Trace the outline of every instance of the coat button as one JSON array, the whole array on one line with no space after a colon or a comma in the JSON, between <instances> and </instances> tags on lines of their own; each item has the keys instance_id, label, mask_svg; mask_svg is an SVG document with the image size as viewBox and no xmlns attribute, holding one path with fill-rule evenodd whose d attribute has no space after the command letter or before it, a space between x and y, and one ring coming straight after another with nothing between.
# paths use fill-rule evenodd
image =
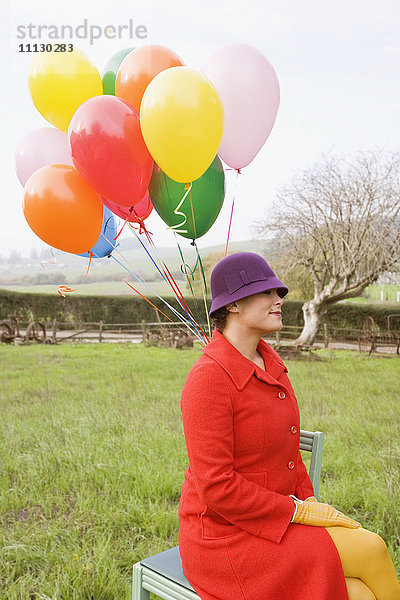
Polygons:
<instances>
[{"instance_id":1,"label":"coat button","mask_svg":"<svg viewBox=\"0 0 400 600\"><path fill-rule=\"evenodd\" d=\"M290 461L287 466L288 466L289 469L293 469L295 467L295 463L292 461Z\"/></svg>"},{"instance_id":2,"label":"coat button","mask_svg":"<svg viewBox=\"0 0 400 600\"><path fill-rule=\"evenodd\" d=\"M296 434L297 432L297 428L295 425L291 427L291 430L292 434Z\"/></svg>"},{"instance_id":3,"label":"coat button","mask_svg":"<svg viewBox=\"0 0 400 600\"><path fill-rule=\"evenodd\" d=\"M278 394L278 398L283 399L287 396L286 395L284 392L280 391Z\"/></svg>"}]
</instances>

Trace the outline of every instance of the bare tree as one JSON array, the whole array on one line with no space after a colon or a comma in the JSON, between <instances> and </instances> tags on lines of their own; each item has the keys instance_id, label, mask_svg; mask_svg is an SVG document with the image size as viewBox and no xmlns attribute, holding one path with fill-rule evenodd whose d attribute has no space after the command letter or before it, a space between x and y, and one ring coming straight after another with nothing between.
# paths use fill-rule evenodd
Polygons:
<instances>
[{"instance_id":1,"label":"bare tree","mask_svg":"<svg viewBox=\"0 0 400 600\"><path fill-rule=\"evenodd\" d=\"M276 208L263 222L256 225L257 234L267 237L274 236L287 272L295 269L310 273L314 288L314 297L303 304L305 326L296 343L301 344L313 344L323 315L332 304L344 299L359 296L365 287L376 281L381 273L393 267L400 260L400 191L399 178L400 154L380 152L361 152L351 158L325 157L318 164L295 177L290 184L278 192Z\"/></svg>"}]
</instances>

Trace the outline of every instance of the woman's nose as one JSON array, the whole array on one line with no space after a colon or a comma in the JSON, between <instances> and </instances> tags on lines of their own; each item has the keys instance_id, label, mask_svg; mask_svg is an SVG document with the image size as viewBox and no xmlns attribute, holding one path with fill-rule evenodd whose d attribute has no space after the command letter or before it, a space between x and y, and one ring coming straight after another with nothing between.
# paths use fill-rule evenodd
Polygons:
<instances>
[{"instance_id":1,"label":"woman's nose","mask_svg":"<svg viewBox=\"0 0 400 600\"><path fill-rule=\"evenodd\" d=\"M281 298L277 292L275 292L274 297L274 304L281 306L282 306L283 302L283 298Z\"/></svg>"}]
</instances>

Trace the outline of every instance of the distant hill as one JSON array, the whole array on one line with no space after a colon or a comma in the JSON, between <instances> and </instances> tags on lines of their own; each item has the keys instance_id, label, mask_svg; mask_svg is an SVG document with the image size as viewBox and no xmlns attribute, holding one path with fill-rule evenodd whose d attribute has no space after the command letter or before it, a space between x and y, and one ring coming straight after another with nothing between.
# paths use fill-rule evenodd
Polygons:
<instances>
[{"instance_id":1,"label":"distant hill","mask_svg":"<svg viewBox=\"0 0 400 600\"><path fill-rule=\"evenodd\" d=\"M182 261L177 247L158 247L155 252L145 239L141 239L145 247L136 238L123 238L111 258L93 259L85 283L84 279L89 262L87 258L60 251L54 251L56 263L49 250L48 256L36 259L20 257L17 264L0 264L0 288L24 291L54 292L54 286L79 284L81 293L85 293L84 288L86 284L99 285L103 288L111 287L111 282L120 282L123 277L132 278L131 273L148 281L162 281L161 276L149 255L149 253L158 265L157 256L164 261L174 277L178 281L186 280L181 270ZM252 251L265 254L265 241L259 240L243 240L229 243L228 252ZM184 242L181 246L185 261L190 266L194 266L197 257L195 248ZM202 261L211 253L225 253L225 242L204 248L198 247ZM272 259L272 253L267 253L267 258Z\"/></svg>"}]
</instances>

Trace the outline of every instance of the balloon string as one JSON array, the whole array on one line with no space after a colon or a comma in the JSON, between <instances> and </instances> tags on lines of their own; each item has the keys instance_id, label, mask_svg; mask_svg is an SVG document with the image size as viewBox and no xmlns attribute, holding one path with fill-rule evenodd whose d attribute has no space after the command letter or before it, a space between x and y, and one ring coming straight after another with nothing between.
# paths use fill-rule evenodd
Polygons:
<instances>
[{"instance_id":1,"label":"balloon string","mask_svg":"<svg viewBox=\"0 0 400 600\"><path fill-rule=\"evenodd\" d=\"M163 261L162 261L166 271L167 271L168 276L168 280L169 280L177 296L178 300L180 299L189 312L191 312L189 307L186 302L184 297L179 287L165 262Z\"/></svg>"},{"instance_id":2,"label":"balloon string","mask_svg":"<svg viewBox=\"0 0 400 600\"><path fill-rule=\"evenodd\" d=\"M154 291L151 287L147 285L143 278L142 277L142 281L124 265L113 256L111 257L117 262L139 282L143 284L146 287L156 296L167 306L173 311L180 320L185 321L188 323L186 319L173 307L165 300ZM187 325L190 330L190 325L191 324Z\"/></svg>"},{"instance_id":3,"label":"balloon string","mask_svg":"<svg viewBox=\"0 0 400 600\"><path fill-rule=\"evenodd\" d=\"M167 282L173 287L170 280L169 279L166 275L163 267L162 266L164 273L162 273L153 258L150 253L146 247L137 235L134 227L130 226L131 229L137 238L148 255L156 268L165 281ZM160 263L162 262L161 261L157 254L155 245L152 239L151 238L147 238L149 242L149 244L154 247L153 248L159 262ZM172 279L179 291L180 292L179 288L175 282L172 277ZM176 294L174 287L173 290ZM164 264L166 267L165 263Z\"/></svg>"},{"instance_id":4,"label":"balloon string","mask_svg":"<svg viewBox=\"0 0 400 600\"><path fill-rule=\"evenodd\" d=\"M185 213L179 211L179 210L192 188L192 182L185 184L185 193L183 197L176 208L174 210L174 214L178 216L179 215L185 218L184 219L181 223L172 226L168 226L166 230L172 230L176 232L177 233L188 233L187 229L178 229L176 228L181 227L186 223L187 219Z\"/></svg>"},{"instance_id":5,"label":"balloon string","mask_svg":"<svg viewBox=\"0 0 400 600\"><path fill-rule=\"evenodd\" d=\"M146 247L142 241L137 235L135 229L131 227L132 230L140 243L146 252L153 263L155 267L160 274L163 279L165 279L165 277L156 263L154 259L151 255L149 251Z\"/></svg>"},{"instance_id":6,"label":"balloon string","mask_svg":"<svg viewBox=\"0 0 400 600\"><path fill-rule=\"evenodd\" d=\"M125 280L122 281L125 283L133 290L152 306L172 323L174 324L174 322L162 311L154 304L143 295L137 290L128 282ZM204 347L204 340L200 338L198 338L200 342ZM186 334L187 332L179 326L178 325L178 329L182 331ZM195 337L199 337L197 336L195 335Z\"/></svg>"},{"instance_id":7,"label":"balloon string","mask_svg":"<svg viewBox=\"0 0 400 600\"><path fill-rule=\"evenodd\" d=\"M196 264L193 271L185 261L182 250L177 239L177 237L174 233L179 252L181 257L182 262L181 266L181 270L186 276L187 282L188 282L192 297L197 316L200 327L203 334L208 344L209 340L204 330L202 318L200 314L197 301L194 292L192 284L188 275L188 269L194 282L194 273L197 267L199 260L199 254L197 258ZM183 272L182 267L185 267Z\"/></svg>"},{"instance_id":8,"label":"balloon string","mask_svg":"<svg viewBox=\"0 0 400 600\"><path fill-rule=\"evenodd\" d=\"M146 236L148 240L150 240L149 235L153 235L152 232L148 231L144 223L143 219L139 216L134 207L134 206L129 207L129 212L120 230L116 236L117 237L113 238L114 242L121 234L129 220L130 214L130 213L134 212L136 218L137 218L139 225L139 234L145 233ZM131 226L131 223L128 224Z\"/></svg>"},{"instance_id":9,"label":"balloon string","mask_svg":"<svg viewBox=\"0 0 400 600\"><path fill-rule=\"evenodd\" d=\"M92 251L89 251L89 262L86 273L84 278L84 282L85 281L89 272L90 267L91 265L92 257L94 257L94 255Z\"/></svg>"},{"instance_id":10,"label":"balloon string","mask_svg":"<svg viewBox=\"0 0 400 600\"><path fill-rule=\"evenodd\" d=\"M131 227L137 238L152 261L154 265L160 274L163 278L171 287L179 303L185 312L195 328L200 327L191 316L191 311L185 300L181 291L178 285L174 279L167 266L163 260L159 257L153 240L149 240L150 244L153 248L155 254L163 270L163 274L160 270L146 247L137 235L133 227ZM165 269L167 270L168 274L166 274Z\"/></svg>"},{"instance_id":11,"label":"balloon string","mask_svg":"<svg viewBox=\"0 0 400 600\"><path fill-rule=\"evenodd\" d=\"M177 310L168 303L160 296L149 286L145 283L144 278L140 278L142 279L141 283L146 287L172 310L176 315L178 319L185 322L185 324L189 329L199 340L201 344L204 344L204 340L199 332L195 322L191 318L189 314L188 316L193 324L193 329L191 329L190 324L184 316L180 314ZM124 265L117 260L116 257L111 254L109 256L115 260L134 277L140 282L140 279L133 273ZM123 256L121 252L117 250L118 253L122 258L125 261L130 265L129 261ZM162 277L161 271L158 268L150 254L148 253L150 257ZM101 234L113 247L114 251L117 246L115 246L102 234ZM148 252L145 246L140 238L136 236L139 241L147 252ZM134 233L136 231L133 229Z\"/></svg>"},{"instance_id":12,"label":"balloon string","mask_svg":"<svg viewBox=\"0 0 400 600\"><path fill-rule=\"evenodd\" d=\"M50 248L50 252L53 258L53 260L45 260L41 261L41 265L45 270L45 263L50 264L57 264L58 262L56 256L54 255L53 248ZM60 284L57 291L61 296L65 297L65 294L62 292L71 292L76 291L76 289L74 290L67 286L61 285Z\"/></svg>"},{"instance_id":13,"label":"balloon string","mask_svg":"<svg viewBox=\"0 0 400 600\"><path fill-rule=\"evenodd\" d=\"M241 172L240 169L236 169L236 178L234 191L230 216L226 245L225 252L225 257L227 256L228 248L229 241L231 228L233 213L235 200L236 192L237 192L238 176Z\"/></svg>"},{"instance_id":14,"label":"balloon string","mask_svg":"<svg viewBox=\"0 0 400 600\"><path fill-rule=\"evenodd\" d=\"M150 236L153 235L146 227L144 223L140 222L139 225L139 234L145 233L147 239L150 244L152 239Z\"/></svg>"},{"instance_id":15,"label":"balloon string","mask_svg":"<svg viewBox=\"0 0 400 600\"><path fill-rule=\"evenodd\" d=\"M65 293L70 293L78 290L76 289L78 288L72 289L71 287L64 285L60 285L57 290L57 293L66 298ZM51 256L52 254L53 259L52 261L48 260L41 261L41 266L46 269L45 264L58 264L58 262L56 256L54 255L53 248L50 248ZM84 280L85 281L88 274L91 263L91 260L94 255L90 250L89 252L89 264L85 275Z\"/></svg>"},{"instance_id":16,"label":"balloon string","mask_svg":"<svg viewBox=\"0 0 400 600\"><path fill-rule=\"evenodd\" d=\"M117 237L113 238L114 242L119 237L126 225L128 221L130 214L128 214L120 230L116 236ZM132 211L133 207L134 206L132 206L129 211L130 212Z\"/></svg>"},{"instance_id":17,"label":"balloon string","mask_svg":"<svg viewBox=\"0 0 400 600\"><path fill-rule=\"evenodd\" d=\"M61 296L66 297L65 294L66 293L77 291L77 289L71 289L70 287L62 285L60 285L57 291Z\"/></svg>"},{"instance_id":18,"label":"balloon string","mask_svg":"<svg viewBox=\"0 0 400 600\"><path fill-rule=\"evenodd\" d=\"M131 211L132 209L138 221L139 227L139 235L143 234L144 232L149 243L151 243L151 236L154 234L147 229L143 219L138 215L134 207L131 207ZM129 228L130 226L131 230L136 230L136 228L134 228L132 223L129 223Z\"/></svg>"},{"instance_id":19,"label":"balloon string","mask_svg":"<svg viewBox=\"0 0 400 600\"><path fill-rule=\"evenodd\" d=\"M198 258L197 260L194 268L192 270L191 268L185 261L184 256L176 236L175 234L175 237L177 245L181 258L182 262L180 268L182 273L186 275L189 284L190 286L190 280L188 277L188 273L189 271L191 275L194 282L194 273L197 267L198 262ZM183 266L184 270L182 268Z\"/></svg>"},{"instance_id":20,"label":"balloon string","mask_svg":"<svg viewBox=\"0 0 400 600\"><path fill-rule=\"evenodd\" d=\"M233 214L235 197L233 197L231 210L229 224L227 238L225 250L225 257L227 256L229 240L231 228L232 218Z\"/></svg>"},{"instance_id":21,"label":"balloon string","mask_svg":"<svg viewBox=\"0 0 400 600\"><path fill-rule=\"evenodd\" d=\"M196 249L200 265L200 267L202 275L202 282L203 286L202 287L204 306L207 319L208 328L209 332L209 336L211 337L211 327L208 313L208 309L206 299L207 287L206 280L202 263L199 251L196 243L194 239L192 243Z\"/></svg>"},{"instance_id":22,"label":"balloon string","mask_svg":"<svg viewBox=\"0 0 400 600\"><path fill-rule=\"evenodd\" d=\"M142 294L137 290L128 282L125 280L122 281L125 283L133 290L138 294L145 300L150 304L159 312L164 316L171 322L173 323L172 319L171 319L162 311L154 304L149 300Z\"/></svg>"},{"instance_id":23,"label":"balloon string","mask_svg":"<svg viewBox=\"0 0 400 600\"><path fill-rule=\"evenodd\" d=\"M183 261L180 267L182 274L183 272L186 276L188 271L189 271L192 276L193 281L194 279L194 274L196 270L198 263L198 256L197 258L195 266L194 265L193 269L185 262L182 254L181 253L181 257ZM185 271L182 270L182 267L184 267ZM180 248L179 245L178 243L178 247Z\"/></svg>"},{"instance_id":24,"label":"balloon string","mask_svg":"<svg viewBox=\"0 0 400 600\"><path fill-rule=\"evenodd\" d=\"M198 337L200 342L204 344L204 340L202 339L200 334L195 326L193 326L196 332L191 329L191 325L187 319L182 315L172 306L158 294L149 286L147 284L143 278L139 279L139 277L132 272L113 255L110 256L123 268L129 273L139 282L143 284L146 288L150 290L150 292L156 296L176 315L178 319L184 322L186 326L190 329L195 336ZM127 259L118 251L117 251L125 261Z\"/></svg>"},{"instance_id":25,"label":"balloon string","mask_svg":"<svg viewBox=\"0 0 400 600\"><path fill-rule=\"evenodd\" d=\"M70 293L78 290L76 289L78 288L72 289L71 287L63 285L59 285L57 292L62 296L66 298L65 293ZM85 281L89 272L91 264L92 259L95 255L98 259L98 256L91 251L90 250L88 251L89 257L89 262L84 279L84 281ZM103 235L102 232L101 235Z\"/></svg>"},{"instance_id":26,"label":"balloon string","mask_svg":"<svg viewBox=\"0 0 400 600\"><path fill-rule=\"evenodd\" d=\"M191 189L189 195L190 200L190 204L191 208L192 218L194 234L194 238L197 238L196 225L195 217L194 216L194 211L193 207Z\"/></svg>"},{"instance_id":27,"label":"balloon string","mask_svg":"<svg viewBox=\"0 0 400 600\"><path fill-rule=\"evenodd\" d=\"M167 280L174 292L177 299L180 303L183 309L184 309L190 320L192 320L191 314L191 310L186 301L177 283L165 262L161 259L163 266L162 268ZM193 323L195 322L193 319Z\"/></svg>"},{"instance_id":28,"label":"balloon string","mask_svg":"<svg viewBox=\"0 0 400 600\"><path fill-rule=\"evenodd\" d=\"M184 256L176 236L174 231L175 238L182 262L180 268L181 272L187 276L188 271L191 275L194 282L194 274L196 270L198 263L198 256L196 262L196 263L193 269L191 268L189 264L185 262ZM195 240L193 238L193 242L191 242L191 245L195 246L194 245ZM184 270L182 268L183 266Z\"/></svg>"},{"instance_id":29,"label":"balloon string","mask_svg":"<svg viewBox=\"0 0 400 600\"><path fill-rule=\"evenodd\" d=\"M52 254L53 259L52 261L48 260L44 260L40 263L43 268L47 268L43 265L46 263L51 264L57 264L57 260L54 254L53 249L54 248L50 248L51 256Z\"/></svg>"},{"instance_id":30,"label":"balloon string","mask_svg":"<svg viewBox=\"0 0 400 600\"><path fill-rule=\"evenodd\" d=\"M183 305L187 308L189 319L191 311L185 300L181 291L164 260L159 258L156 247L152 239L149 239L149 242L152 247L156 257L157 257L158 261L161 265L166 278L170 284L178 300L178 301L182 301ZM167 275L165 274L167 271Z\"/></svg>"},{"instance_id":31,"label":"balloon string","mask_svg":"<svg viewBox=\"0 0 400 600\"><path fill-rule=\"evenodd\" d=\"M203 326L203 322L200 313L198 309L197 302L194 293L193 288L191 284L190 279L187 274L187 272L185 272L186 277L191 291L192 297L197 315L198 320L199 324L199 327L204 337L207 341L208 344L209 340L204 330ZM194 271L191 271L190 267L189 267L193 279L194 281L194 274L193 276ZM187 267L186 263L184 263L186 268ZM197 260L196 262L196 267L197 265ZM182 272L182 267L181 270Z\"/></svg>"},{"instance_id":32,"label":"balloon string","mask_svg":"<svg viewBox=\"0 0 400 600\"><path fill-rule=\"evenodd\" d=\"M150 236L154 235L147 228L144 221L138 214L133 206L132 208L138 222L139 226L139 235L143 234L144 232L149 243L151 245L152 241ZM148 194L146 211L150 208L150 204L151 204L149 193ZM133 226L131 222L129 227L133 228Z\"/></svg>"}]
</instances>

